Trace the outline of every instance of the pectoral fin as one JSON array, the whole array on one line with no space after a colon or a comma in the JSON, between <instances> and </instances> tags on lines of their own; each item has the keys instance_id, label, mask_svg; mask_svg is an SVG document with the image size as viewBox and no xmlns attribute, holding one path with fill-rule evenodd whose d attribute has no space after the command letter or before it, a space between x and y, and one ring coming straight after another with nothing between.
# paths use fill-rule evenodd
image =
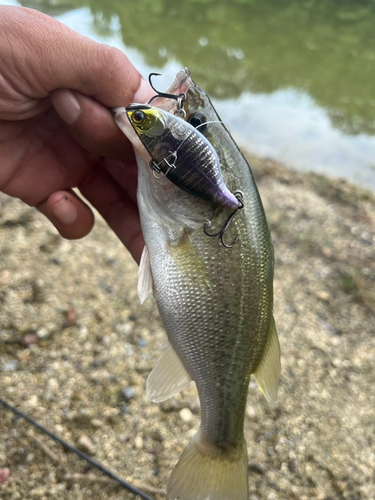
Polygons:
<instances>
[{"instance_id":1,"label":"pectoral fin","mask_svg":"<svg viewBox=\"0 0 375 500\"><path fill-rule=\"evenodd\" d=\"M161 402L176 394L185 388L190 383L191 379L186 371L177 355L169 342L163 347L163 351L162 355L149 375L147 381L146 393L153 402Z\"/></svg>"},{"instance_id":2,"label":"pectoral fin","mask_svg":"<svg viewBox=\"0 0 375 500\"><path fill-rule=\"evenodd\" d=\"M272 318L270 324L267 340L262 359L261 360L253 374L260 389L268 402L272 402L276 399L280 374L280 347L275 324L273 317Z\"/></svg>"},{"instance_id":3,"label":"pectoral fin","mask_svg":"<svg viewBox=\"0 0 375 500\"><path fill-rule=\"evenodd\" d=\"M150 255L147 247L145 244L142 254L138 272L138 285L137 290L138 294L141 304L152 294L153 290L153 280L150 261Z\"/></svg>"}]
</instances>

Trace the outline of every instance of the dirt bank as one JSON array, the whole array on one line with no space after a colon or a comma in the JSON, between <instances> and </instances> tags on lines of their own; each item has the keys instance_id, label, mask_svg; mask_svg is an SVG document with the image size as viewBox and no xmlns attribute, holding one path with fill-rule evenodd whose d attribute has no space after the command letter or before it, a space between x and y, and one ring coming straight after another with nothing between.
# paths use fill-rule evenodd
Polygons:
<instances>
[{"instance_id":1,"label":"dirt bank","mask_svg":"<svg viewBox=\"0 0 375 500\"><path fill-rule=\"evenodd\" d=\"M282 350L282 376L277 403L268 405L254 383L250 384L245 430L249 454L249 481L251 500L375 499L375 199L372 194L345 182L291 172L271 161L251 158L265 207L275 247L276 266L275 285L275 314ZM87 450L99 461L129 481L163 489L171 469L199 423L199 406L193 386L164 404L154 405L145 397L145 379L157 358L165 337L154 302L149 299L141 308L136 294L137 266L101 219L89 237L77 242L63 240L42 216L15 200L2 196L0 200L0 389L2 397L66 440ZM125 491L111 485L92 483L87 473L99 474L41 434L34 432L57 456L58 466L28 434L31 427L0 408L0 467L10 468L10 477L0 488L0 497L4 499L121 499L130 497ZM68 479L67 473L86 474L82 481ZM82 443L82 434L90 439Z\"/></svg>"}]
</instances>

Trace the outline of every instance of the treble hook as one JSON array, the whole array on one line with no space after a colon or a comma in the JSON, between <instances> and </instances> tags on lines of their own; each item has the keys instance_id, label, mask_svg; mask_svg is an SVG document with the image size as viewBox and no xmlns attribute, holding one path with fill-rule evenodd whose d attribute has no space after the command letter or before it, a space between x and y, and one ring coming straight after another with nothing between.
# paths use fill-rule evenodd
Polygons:
<instances>
[{"instance_id":1,"label":"treble hook","mask_svg":"<svg viewBox=\"0 0 375 500\"><path fill-rule=\"evenodd\" d=\"M153 86L151 79L152 76L161 76L161 74L157 73L150 73L149 78L149 83L151 87L156 93L156 95L150 98L147 104L149 104L155 99L159 97L172 99L177 101L177 109L175 115L180 114L182 118L185 118L186 114L183 108L183 104L185 99L186 99L186 95L185 93L181 93L177 95L175 94L171 94L160 92Z\"/></svg>"},{"instance_id":2,"label":"treble hook","mask_svg":"<svg viewBox=\"0 0 375 500\"><path fill-rule=\"evenodd\" d=\"M207 232L207 228L208 228L211 222L206 222L203 229L205 234L210 237L214 238L215 237L219 237L222 245L226 248L233 248L239 238L238 234L232 244L228 245L224 242L223 238L225 233L230 225L238 210L242 209L244 207L243 196L242 192L238 191L234 193L240 204L232 213L228 218L222 228L216 233L212 234Z\"/></svg>"}]
</instances>

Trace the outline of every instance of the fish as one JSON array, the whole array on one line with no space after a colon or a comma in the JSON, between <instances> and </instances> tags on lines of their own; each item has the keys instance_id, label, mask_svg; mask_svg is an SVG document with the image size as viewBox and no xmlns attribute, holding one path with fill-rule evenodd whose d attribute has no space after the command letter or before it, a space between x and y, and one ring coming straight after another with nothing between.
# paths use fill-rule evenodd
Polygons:
<instances>
[{"instance_id":1,"label":"fish","mask_svg":"<svg viewBox=\"0 0 375 500\"><path fill-rule=\"evenodd\" d=\"M273 289L274 253L265 213L250 167L207 96L193 81L188 70L184 68L167 91L176 94L185 93L184 109L186 113L186 122L198 127L217 153L224 182L231 192L241 192L244 207L237 211L223 234L228 241L237 240L229 249L217 238L208 236L201 228L210 227L213 235L229 220L232 210L188 193L165 178L155 179L148 165L150 157L129 121L125 109L116 112L115 121L133 143L138 166L138 203L145 246L139 268L138 294L142 302L153 293L169 340L148 378L146 392L154 402L160 402L176 394L194 380L197 389L201 408L201 422L198 431L184 450L167 483L167 500L248 500L247 447L244 436L244 421L250 376L254 376L259 388L269 402L275 401L280 375L280 348L273 316ZM158 98L152 103L158 108L174 114L176 104L165 98Z\"/></svg>"},{"instance_id":2,"label":"fish","mask_svg":"<svg viewBox=\"0 0 375 500\"><path fill-rule=\"evenodd\" d=\"M127 106L126 111L130 122L152 159L149 165L153 170L166 176L172 182L189 193L204 199L208 199L217 204L234 209L239 208L239 200L226 188L221 174L219 160L215 151L209 142L195 127L176 116L162 110L143 104L134 103Z\"/></svg>"}]
</instances>

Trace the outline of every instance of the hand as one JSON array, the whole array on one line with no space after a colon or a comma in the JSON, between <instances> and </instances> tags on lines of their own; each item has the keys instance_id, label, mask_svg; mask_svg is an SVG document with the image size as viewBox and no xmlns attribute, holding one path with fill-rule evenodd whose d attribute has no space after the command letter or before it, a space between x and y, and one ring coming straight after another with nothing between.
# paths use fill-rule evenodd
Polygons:
<instances>
[{"instance_id":1,"label":"hand","mask_svg":"<svg viewBox=\"0 0 375 500\"><path fill-rule=\"evenodd\" d=\"M20 199L39 210L50 219L62 236L70 239L81 238L90 232L94 222L92 211L71 189L77 187L82 194L100 213L138 262L144 245L136 203L136 166L131 145L115 124L109 108L124 106L131 102L146 102L153 92L122 52L79 35L57 21L37 11L0 5L0 191Z\"/></svg>"}]
</instances>

